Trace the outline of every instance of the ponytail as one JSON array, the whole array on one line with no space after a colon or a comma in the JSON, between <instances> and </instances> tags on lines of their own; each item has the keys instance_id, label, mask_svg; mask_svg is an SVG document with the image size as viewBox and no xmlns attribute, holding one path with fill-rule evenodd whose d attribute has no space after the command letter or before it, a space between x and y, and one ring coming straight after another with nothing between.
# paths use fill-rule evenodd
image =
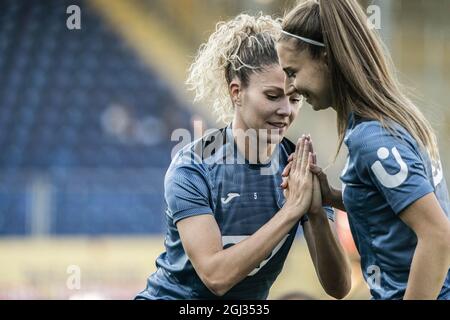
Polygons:
<instances>
[{"instance_id":1,"label":"ponytail","mask_svg":"<svg viewBox=\"0 0 450 320\"><path fill-rule=\"evenodd\" d=\"M212 104L213 110L217 115L219 121L229 122L233 115L233 104L230 98L228 88L232 80L237 77L245 88L248 84L249 78L252 73L261 71L266 67L278 62L275 44L281 28L279 21L273 19L269 16L262 15L255 17L245 14L241 14L231 21L218 23L215 31L206 43L202 44L197 55L189 69L189 74L186 82L188 89L195 92L195 101L205 101Z\"/></svg>"}]
</instances>

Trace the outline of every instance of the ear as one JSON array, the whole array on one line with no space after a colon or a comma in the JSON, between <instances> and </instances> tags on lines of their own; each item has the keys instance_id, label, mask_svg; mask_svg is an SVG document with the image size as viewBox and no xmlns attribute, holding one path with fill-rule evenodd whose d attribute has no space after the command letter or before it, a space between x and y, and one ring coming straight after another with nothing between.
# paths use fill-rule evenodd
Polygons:
<instances>
[{"instance_id":1,"label":"ear","mask_svg":"<svg viewBox=\"0 0 450 320\"><path fill-rule=\"evenodd\" d=\"M233 105L237 106L241 106L241 90L242 90L241 86L241 82L238 80L232 80L229 86L229 90L231 99L232 99Z\"/></svg>"}]
</instances>

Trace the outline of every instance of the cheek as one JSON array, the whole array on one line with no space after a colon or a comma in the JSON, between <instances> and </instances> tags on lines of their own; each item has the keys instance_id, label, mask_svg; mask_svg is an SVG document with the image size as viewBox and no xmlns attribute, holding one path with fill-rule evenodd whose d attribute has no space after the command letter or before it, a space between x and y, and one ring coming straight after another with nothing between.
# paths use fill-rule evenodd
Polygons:
<instances>
[{"instance_id":1,"label":"cheek","mask_svg":"<svg viewBox=\"0 0 450 320\"><path fill-rule=\"evenodd\" d=\"M290 128L298 115L301 107L303 105L300 103L296 106L292 106L292 111L290 116L289 119L290 124L289 126Z\"/></svg>"},{"instance_id":2,"label":"cheek","mask_svg":"<svg viewBox=\"0 0 450 320\"><path fill-rule=\"evenodd\" d=\"M291 119L291 123L293 122L299 113L300 110L304 102L302 101L297 105L292 107Z\"/></svg>"},{"instance_id":3,"label":"cheek","mask_svg":"<svg viewBox=\"0 0 450 320\"><path fill-rule=\"evenodd\" d=\"M253 96L249 96L245 103L242 111L242 115L245 119L248 124L252 127L258 127L261 122L265 121L265 120L270 112L270 108L267 105L266 99L261 99L259 96L255 95Z\"/></svg>"},{"instance_id":4,"label":"cheek","mask_svg":"<svg viewBox=\"0 0 450 320\"><path fill-rule=\"evenodd\" d=\"M332 97L331 90L331 82L329 78L324 75L324 76L321 80L321 88L320 97L324 104L328 106L331 105L331 95Z\"/></svg>"},{"instance_id":5,"label":"cheek","mask_svg":"<svg viewBox=\"0 0 450 320\"><path fill-rule=\"evenodd\" d=\"M266 119L269 116L276 110L276 103L270 101L263 96L259 95L253 99L252 108L253 113L255 118L262 120Z\"/></svg>"},{"instance_id":6,"label":"cheek","mask_svg":"<svg viewBox=\"0 0 450 320\"><path fill-rule=\"evenodd\" d=\"M315 70L315 76L316 74L315 81L316 87L320 94L324 96L328 96L330 92L330 76L326 68L321 66L322 67L317 67Z\"/></svg>"}]
</instances>

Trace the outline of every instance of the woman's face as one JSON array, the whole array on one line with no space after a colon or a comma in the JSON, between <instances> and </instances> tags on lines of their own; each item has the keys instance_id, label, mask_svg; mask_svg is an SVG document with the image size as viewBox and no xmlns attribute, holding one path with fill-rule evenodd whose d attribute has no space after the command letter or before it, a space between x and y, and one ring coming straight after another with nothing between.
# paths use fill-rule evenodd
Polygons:
<instances>
[{"instance_id":1,"label":"woman's face","mask_svg":"<svg viewBox=\"0 0 450 320\"><path fill-rule=\"evenodd\" d=\"M247 87L243 88L238 81L233 81L230 85L231 96L234 100L235 110L235 115L234 126L242 130L255 129L259 133L260 130L267 130L268 143L280 143L296 116L301 105L300 96L297 94L286 95L284 91L284 74L282 69L279 64L275 64L267 67L263 71L252 73L249 79L249 83Z\"/></svg>"},{"instance_id":2,"label":"woman's face","mask_svg":"<svg viewBox=\"0 0 450 320\"><path fill-rule=\"evenodd\" d=\"M292 40L279 42L277 45L277 51L281 67L286 75L285 84L285 91L288 96L294 94L302 95L315 111L327 109L332 106L331 83L329 74L329 70L324 57L313 59L307 50L302 51L298 51L295 46L297 40Z\"/></svg>"}]
</instances>

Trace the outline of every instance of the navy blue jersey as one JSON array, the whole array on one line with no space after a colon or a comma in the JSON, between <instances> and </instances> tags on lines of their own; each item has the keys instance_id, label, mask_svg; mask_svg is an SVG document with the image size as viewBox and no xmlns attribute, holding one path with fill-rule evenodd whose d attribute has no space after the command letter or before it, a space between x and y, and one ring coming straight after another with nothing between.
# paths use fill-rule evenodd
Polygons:
<instances>
[{"instance_id":1,"label":"navy blue jersey","mask_svg":"<svg viewBox=\"0 0 450 320\"><path fill-rule=\"evenodd\" d=\"M424 152L413 137L402 127L396 126L393 134L377 121L366 121L351 113L344 143L348 146L349 155L347 163L341 177L343 184L343 200L348 213L350 227L360 255L363 274L371 289L371 293L374 299L402 299L406 290L411 265L417 242L416 234L400 219L399 214L412 203L428 194L434 192L445 214L449 217L450 207L448 191L441 164L431 162L428 152ZM450 274L448 274L439 299L450 299Z\"/></svg>"},{"instance_id":2,"label":"navy blue jersey","mask_svg":"<svg viewBox=\"0 0 450 320\"><path fill-rule=\"evenodd\" d=\"M157 271L149 277L146 289L137 296L138 299L217 299L201 281L184 251L176 225L178 221L189 217L208 214L213 215L221 231L223 247L227 248L249 237L270 220L281 208L285 201L280 185L282 181L281 174L287 163L288 155L295 151L295 145L285 139L277 147L269 163L264 165L250 164L237 150L230 126L224 129L217 130L183 148L174 158L166 174L165 181L165 197L167 205L166 217L168 229L165 240L166 251L156 260ZM266 299L270 288L281 271L298 228L298 222L266 259L242 281L221 298L226 299ZM330 219L334 218L333 209L325 208Z\"/></svg>"}]
</instances>

